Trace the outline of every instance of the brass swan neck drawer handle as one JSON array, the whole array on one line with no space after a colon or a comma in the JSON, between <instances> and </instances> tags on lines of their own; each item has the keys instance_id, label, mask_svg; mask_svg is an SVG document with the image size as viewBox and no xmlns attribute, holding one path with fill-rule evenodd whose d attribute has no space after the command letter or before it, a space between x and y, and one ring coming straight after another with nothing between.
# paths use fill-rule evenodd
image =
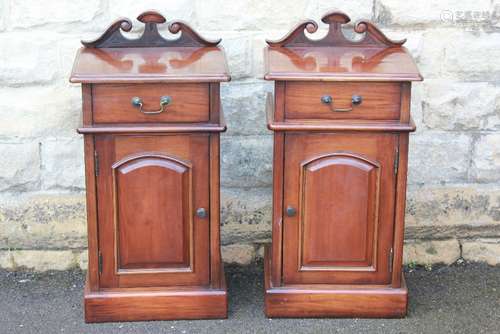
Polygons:
<instances>
[{"instance_id":1,"label":"brass swan neck drawer handle","mask_svg":"<svg viewBox=\"0 0 500 334\"><path fill-rule=\"evenodd\" d=\"M166 109L164 108L172 102L172 98L169 96L162 96L160 99L160 109L155 111L149 111L143 110L143 100L139 97L133 97L131 101L131 104L135 107L140 109L138 110L144 114L159 114L161 113Z\"/></svg>"},{"instance_id":2,"label":"brass swan neck drawer handle","mask_svg":"<svg viewBox=\"0 0 500 334\"><path fill-rule=\"evenodd\" d=\"M352 111L354 106L360 105L362 102L362 96L358 95L353 95L351 101L352 108L334 108L333 106L334 102L332 96L328 95L325 95L321 97L321 102L330 106L331 111L338 112L347 112Z\"/></svg>"}]
</instances>

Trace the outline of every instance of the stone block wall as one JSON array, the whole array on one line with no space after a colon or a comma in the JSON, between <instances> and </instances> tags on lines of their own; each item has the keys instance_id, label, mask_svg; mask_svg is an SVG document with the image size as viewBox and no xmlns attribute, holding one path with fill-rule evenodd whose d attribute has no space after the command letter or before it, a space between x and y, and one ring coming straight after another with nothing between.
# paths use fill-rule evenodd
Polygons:
<instances>
[{"instance_id":1,"label":"stone block wall","mask_svg":"<svg viewBox=\"0 0 500 334\"><path fill-rule=\"evenodd\" d=\"M496 264L500 261L500 0L425 0L416 2L393 0L296 0L292 1L250 0L191 0L159 1L104 0L68 1L0 0L0 268L46 270L86 266L86 235L82 138L74 132L81 122L81 99L79 86L67 82L79 40L95 38L116 18L122 16L134 18L145 9L158 9L169 19L184 19L208 38L222 37L233 80L222 86L223 105L229 129L221 139L222 227L223 257L226 262L248 263L262 254L261 244L270 240L272 165L272 135L265 127L264 96L273 86L262 80L264 39L280 38L301 19L312 18L318 21L324 12L333 7L346 11L353 20L368 18L380 25L390 38L408 37L407 45L417 62L426 81L414 85L412 93L413 115L419 129L411 137L405 261L421 263L451 263L460 258Z\"/></svg>"}]
</instances>

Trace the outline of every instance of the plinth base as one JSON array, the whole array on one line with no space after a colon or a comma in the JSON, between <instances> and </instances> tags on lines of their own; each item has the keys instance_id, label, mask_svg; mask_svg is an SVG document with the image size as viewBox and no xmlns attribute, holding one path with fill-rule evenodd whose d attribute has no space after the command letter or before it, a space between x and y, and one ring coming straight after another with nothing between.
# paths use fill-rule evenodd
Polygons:
<instances>
[{"instance_id":1,"label":"plinth base","mask_svg":"<svg viewBox=\"0 0 500 334\"><path fill-rule=\"evenodd\" d=\"M90 290L86 283L84 294L85 314L85 322L89 323L102 322L163 320L200 319L227 318L227 290L224 278L220 289L213 289L206 287L181 287L130 288L108 289L95 292Z\"/></svg>"},{"instance_id":2,"label":"plinth base","mask_svg":"<svg viewBox=\"0 0 500 334\"><path fill-rule=\"evenodd\" d=\"M270 245L266 245L265 252L265 312L268 317L333 317L356 318L400 318L405 316L407 311L408 292L404 278L402 276L402 285L399 289L388 286L376 285L354 285L300 284L286 285L274 288L271 283L271 272Z\"/></svg>"}]
</instances>

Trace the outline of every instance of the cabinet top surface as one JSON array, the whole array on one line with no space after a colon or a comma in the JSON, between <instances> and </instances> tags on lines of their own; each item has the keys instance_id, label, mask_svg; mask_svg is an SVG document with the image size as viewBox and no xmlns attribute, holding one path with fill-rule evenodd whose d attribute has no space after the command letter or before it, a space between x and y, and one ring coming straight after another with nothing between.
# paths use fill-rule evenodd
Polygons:
<instances>
[{"instance_id":1,"label":"cabinet top surface","mask_svg":"<svg viewBox=\"0 0 500 334\"><path fill-rule=\"evenodd\" d=\"M84 48L79 49L69 82L80 83L178 82L217 82L230 80L227 63L223 49L216 46L221 40L209 40L202 37L185 22L176 20L167 22L165 17L156 11L146 11L137 17L138 21L144 23L144 30L140 37L131 39L123 35L121 31L128 32L132 30L132 21L127 18L121 18L112 23L100 37L91 41L82 41ZM177 38L165 39L159 31L158 25L166 24L169 32Z\"/></svg>"},{"instance_id":2,"label":"cabinet top surface","mask_svg":"<svg viewBox=\"0 0 500 334\"><path fill-rule=\"evenodd\" d=\"M320 80L343 81L421 81L422 78L415 63L404 47L385 48L339 47L267 47L265 51L265 80Z\"/></svg>"},{"instance_id":3,"label":"cabinet top surface","mask_svg":"<svg viewBox=\"0 0 500 334\"><path fill-rule=\"evenodd\" d=\"M225 55L223 49L216 47L150 47L146 48L81 48L78 52L69 82L78 83L116 83L139 82L213 82L230 81Z\"/></svg>"},{"instance_id":4,"label":"cabinet top surface","mask_svg":"<svg viewBox=\"0 0 500 334\"><path fill-rule=\"evenodd\" d=\"M392 40L387 37L372 22L365 20L360 20L353 24L354 33L361 34L355 40L345 37L342 27L351 21L346 14L339 11L326 12L321 21L329 26L327 34L319 39L310 39L306 32L313 35L318 29L318 24L312 20L308 20L301 22L280 40L266 42L270 45L265 50L265 80L272 80L363 81L421 81L422 77L413 59L406 49L402 46L407 40Z\"/></svg>"}]
</instances>

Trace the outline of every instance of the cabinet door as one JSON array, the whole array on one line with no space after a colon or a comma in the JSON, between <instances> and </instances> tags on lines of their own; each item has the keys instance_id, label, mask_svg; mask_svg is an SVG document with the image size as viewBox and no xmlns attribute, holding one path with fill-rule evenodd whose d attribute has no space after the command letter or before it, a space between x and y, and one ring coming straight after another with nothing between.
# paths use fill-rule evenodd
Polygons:
<instances>
[{"instance_id":1,"label":"cabinet door","mask_svg":"<svg viewBox=\"0 0 500 334\"><path fill-rule=\"evenodd\" d=\"M99 246L102 260L100 282L101 287L129 287L185 285L208 285L209 265L209 135L175 135L139 136L111 135L96 138L96 147L99 164L99 173L97 180L99 235ZM195 212L199 208L206 209L206 218L198 217Z\"/></svg>"},{"instance_id":2,"label":"cabinet door","mask_svg":"<svg viewBox=\"0 0 500 334\"><path fill-rule=\"evenodd\" d=\"M287 134L285 141L284 215L283 276L285 283L364 284L389 284L390 274L389 261L393 236L395 190L394 160L396 155L397 135L391 134L345 133L331 134Z\"/></svg>"}]
</instances>

